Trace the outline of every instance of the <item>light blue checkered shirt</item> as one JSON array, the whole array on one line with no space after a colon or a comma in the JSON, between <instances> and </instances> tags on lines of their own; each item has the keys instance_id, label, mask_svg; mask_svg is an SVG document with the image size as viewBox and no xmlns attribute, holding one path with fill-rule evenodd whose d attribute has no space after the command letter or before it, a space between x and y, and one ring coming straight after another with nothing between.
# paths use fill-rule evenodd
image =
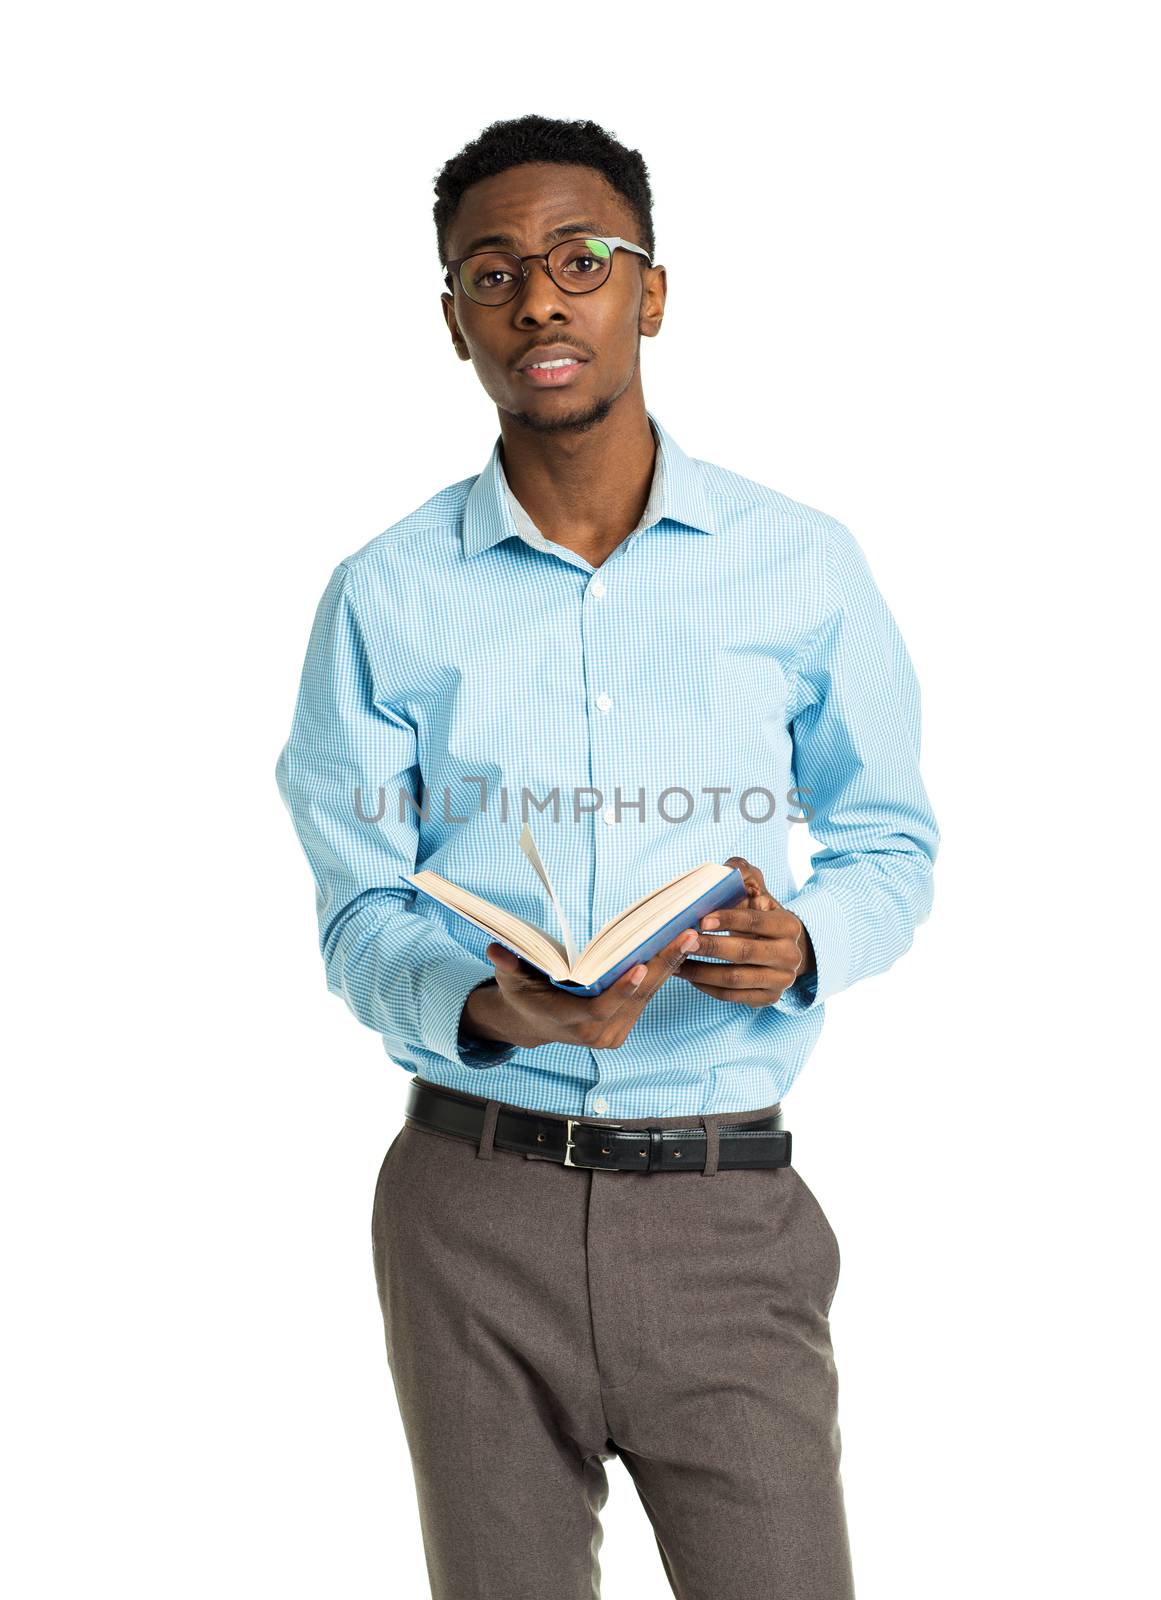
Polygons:
<instances>
[{"instance_id":1,"label":"light blue checkered shirt","mask_svg":"<svg viewBox=\"0 0 1161 1600\"><path fill-rule=\"evenodd\" d=\"M613 1119L759 1109L784 1100L822 1029L825 999L893 965L930 911L939 832L920 773L920 694L908 651L856 542L842 522L737 473L687 455L649 412L659 447L650 497L641 522L599 568L542 535L510 493L496 443L483 473L449 486L336 566L314 618L289 737L275 776L314 875L320 944L328 986L382 1041L391 1060L428 1081L532 1109ZM458 1045L461 1013L469 991L495 974L484 953L490 936L405 884L399 874L425 866L559 937L551 903L516 840L528 821L578 944L651 889L700 863L740 856L760 867L770 892L806 925L818 968L764 1009L715 998L674 977L663 983L617 1050L559 1043L507 1049ZM788 864L788 827L806 814L816 851L807 883L796 889Z\"/></svg>"}]
</instances>

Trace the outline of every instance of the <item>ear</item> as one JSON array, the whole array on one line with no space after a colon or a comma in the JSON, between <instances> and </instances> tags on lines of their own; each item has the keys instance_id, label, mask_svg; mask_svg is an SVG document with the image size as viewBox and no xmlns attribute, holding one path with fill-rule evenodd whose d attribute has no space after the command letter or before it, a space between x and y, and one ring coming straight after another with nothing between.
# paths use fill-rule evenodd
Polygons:
<instances>
[{"instance_id":1,"label":"ear","mask_svg":"<svg viewBox=\"0 0 1161 1600\"><path fill-rule=\"evenodd\" d=\"M452 341L454 349L461 360L466 361L470 360L470 353L459 329L455 313L453 296L445 292L440 297L442 310Z\"/></svg>"},{"instance_id":2,"label":"ear","mask_svg":"<svg viewBox=\"0 0 1161 1600\"><path fill-rule=\"evenodd\" d=\"M638 323L640 335L647 337L654 337L660 332L665 306L667 289L666 270L663 265L643 270L643 292Z\"/></svg>"}]
</instances>

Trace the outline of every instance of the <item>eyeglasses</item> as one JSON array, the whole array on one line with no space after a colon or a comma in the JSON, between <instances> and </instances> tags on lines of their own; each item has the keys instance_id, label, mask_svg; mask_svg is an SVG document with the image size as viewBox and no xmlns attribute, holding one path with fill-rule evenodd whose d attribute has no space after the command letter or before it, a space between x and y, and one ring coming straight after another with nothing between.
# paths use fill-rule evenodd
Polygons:
<instances>
[{"instance_id":1,"label":"eyeglasses","mask_svg":"<svg viewBox=\"0 0 1161 1600\"><path fill-rule=\"evenodd\" d=\"M611 276L614 252L620 248L640 255L652 266L650 254L640 246L618 237L580 237L561 241L545 254L520 257L504 251L490 250L445 263L446 280L450 290L455 279L472 300L485 305L500 305L512 300L520 291L528 276L527 262L541 260L553 283L570 294L584 294L601 287Z\"/></svg>"}]
</instances>

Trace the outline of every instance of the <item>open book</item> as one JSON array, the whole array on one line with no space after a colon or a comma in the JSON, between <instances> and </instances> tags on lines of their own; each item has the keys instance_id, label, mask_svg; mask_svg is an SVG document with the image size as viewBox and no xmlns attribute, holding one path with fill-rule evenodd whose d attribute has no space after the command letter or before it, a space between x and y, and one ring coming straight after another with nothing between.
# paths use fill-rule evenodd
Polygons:
<instances>
[{"instance_id":1,"label":"open book","mask_svg":"<svg viewBox=\"0 0 1161 1600\"><path fill-rule=\"evenodd\" d=\"M563 942L430 870L400 874L407 882L480 928L543 973L558 987L581 995L598 995L636 964L647 962L686 929L697 927L702 917L718 908L740 904L747 898L740 870L707 861L651 891L607 922L579 952L530 830L525 823L518 840L549 896L563 935Z\"/></svg>"}]
</instances>

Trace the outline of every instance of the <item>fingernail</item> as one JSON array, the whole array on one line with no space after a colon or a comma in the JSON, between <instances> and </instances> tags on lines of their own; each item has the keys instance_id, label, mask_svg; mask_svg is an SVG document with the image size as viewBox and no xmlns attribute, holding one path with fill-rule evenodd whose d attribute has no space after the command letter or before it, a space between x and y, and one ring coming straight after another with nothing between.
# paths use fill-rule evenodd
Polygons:
<instances>
[{"instance_id":1,"label":"fingernail","mask_svg":"<svg viewBox=\"0 0 1161 1600\"><path fill-rule=\"evenodd\" d=\"M635 989L639 987L645 976L647 969L644 965L639 965L632 971L630 987Z\"/></svg>"},{"instance_id":2,"label":"fingernail","mask_svg":"<svg viewBox=\"0 0 1161 1600\"><path fill-rule=\"evenodd\" d=\"M683 937L679 944L679 948L688 951L695 949L699 942L696 932L690 929Z\"/></svg>"},{"instance_id":3,"label":"fingernail","mask_svg":"<svg viewBox=\"0 0 1161 1600\"><path fill-rule=\"evenodd\" d=\"M710 915L703 918L701 926L705 929L718 928L720 920L717 916Z\"/></svg>"}]
</instances>

